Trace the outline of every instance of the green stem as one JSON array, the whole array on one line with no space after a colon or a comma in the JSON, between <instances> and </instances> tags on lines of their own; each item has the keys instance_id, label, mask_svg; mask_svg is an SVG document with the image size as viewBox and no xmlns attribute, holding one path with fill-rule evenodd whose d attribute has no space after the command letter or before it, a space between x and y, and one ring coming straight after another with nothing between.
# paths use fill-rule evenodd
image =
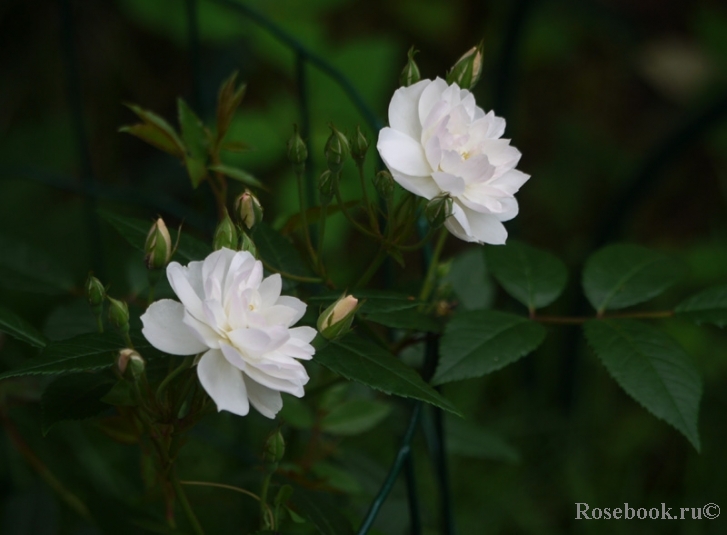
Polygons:
<instances>
[{"instance_id":1,"label":"green stem","mask_svg":"<svg viewBox=\"0 0 727 535\"><path fill-rule=\"evenodd\" d=\"M376 255L367 269L358 281L355 283L354 288L360 288L366 285L376 272L386 258L386 251L382 245Z\"/></svg>"},{"instance_id":2,"label":"green stem","mask_svg":"<svg viewBox=\"0 0 727 535\"><path fill-rule=\"evenodd\" d=\"M334 186L335 196L339 206L340 210L353 227L357 229L360 232L368 236L379 239L381 236L366 228L355 220L349 213L343 201L339 186L339 175L337 175L334 180L335 182Z\"/></svg>"},{"instance_id":3,"label":"green stem","mask_svg":"<svg viewBox=\"0 0 727 535\"><path fill-rule=\"evenodd\" d=\"M155 395L157 402L160 406L163 405L164 395L168 387L175 378L191 367L193 360L193 356L189 356L184 359L180 365L166 376L160 384L156 391Z\"/></svg>"},{"instance_id":4,"label":"green stem","mask_svg":"<svg viewBox=\"0 0 727 535\"><path fill-rule=\"evenodd\" d=\"M100 314L96 314L97 326L98 331L99 333L103 333L104 331L103 320L101 312Z\"/></svg>"},{"instance_id":5,"label":"green stem","mask_svg":"<svg viewBox=\"0 0 727 535\"><path fill-rule=\"evenodd\" d=\"M30 448L13 423L7 415L2 411L0 411L0 419L11 442L18 451L45 482L49 487L55 491L63 502L88 522L93 523L93 520L85 504L72 492L64 486Z\"/></svg>"},{"instance_id":6,"label":"green stem","mask_svg":"<svg viewBox=\"0 0 727 535\"><path fill-rule=\"evenodd\" d=\"M275 528L271 525L268 525L270 521L268 514L269 507L267 503L267 496L271 479L272 477L272 472L268 472L263 480L263 482L260 494L260 503L261 525L261 529L265 530Z\"/></svg>"},{"instance_id":7,"label":"green stem","mask_svg":"<svg viewBox=\"0 0 727 535\"><path fill-rule=\"evenodd\" d=\"M281 277L300 282L317 283L325 282L324 280L318 277L310 277L297 275L282 271L268 263L262 260L264 267L270 271L277 273L281 275Z\"/></svg>"},{"instance_id":8,"label":"green stem","mask_svg":"<svg viewBox=\"0 0 727 535\"><path fill-rule=\"evenodd\" d=\"M368 215L371 228L374 229L378 228L378 224L370 202L366 186L364 171L364 167L363 162L357 163L358 171L360 183L362 191L363 201Z\"/></svg>"},{"instance_id":9,"label":"green stem","mask_svg":"<svg viewBox=\"0 0 727 535\"><path fill-rule=\"evenodd\" d=\"M444 228L442 228L436 243L435 247L421 292L419 298L420 302L425 302L430 296L434 288L437 268L441 254L449 232Z\"/></svg>"},{"instance_id":10,"label":"green stem","mask_svg":"<svg viewBox=\"0 0 727 535\"><path fill-rule=\"evenodd\" d=\"M317 265L317 258L312 243L307 219L305 194L303 181L304 173L297 169L295 171L297 182L299 201L299 205L302 224L306 248L310 256L312 265Z\"/></svg>"},{"instance_id":11,"label":"green stem","mask_svg":"<svg viewBox=\"0 0 727 535\"><path fill-rule=\"evenodd\" d=\"M199 522L194 512L180 483L179 479L174 475L171 480L174 490L191 525L193 530L196 535L204 535L204 531Z\"/></svg>"},{"instance_id":12,"label":"green stem","mask_svg":"<svg viewBox=\"0 0 727 535\"><path fill-rule=\"evenodd\" d=\"M323 248L327 216L326 214L328 205L327 202L321 204L320 210L320 217L318 227L318 240L317 247L318 267L318 271L323 278L325 278L325 269L323 257Z\"/></svg>"}]
</instances>

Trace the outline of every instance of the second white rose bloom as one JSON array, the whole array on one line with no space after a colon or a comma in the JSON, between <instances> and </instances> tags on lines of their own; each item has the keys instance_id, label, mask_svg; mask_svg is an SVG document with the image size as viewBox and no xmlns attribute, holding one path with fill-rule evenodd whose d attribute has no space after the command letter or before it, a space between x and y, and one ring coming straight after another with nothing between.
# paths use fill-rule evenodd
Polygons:
<instances>
[{"instance_id":1,"label":"second white rose bloom","mask_svg":"<svg viewBox=\"0 0 727 535\"><path fill-rule=\"evenodd\" d=\"M404 189L429 200L444 192L453 198L452 215L445 222L446 228L460 239L470 242L504 244L508 235L502 222L515 218L518 212L518 205L514 195L530 176L515 169L522 154L505 139L501 139L505 128L505 120L479 108L471 92L438 78L434 80L424 80L396 91L389 106L389 126L380 130L377 148L393 177Z\"/></svg>"},{"instance_id":2,"label":"second white rose bloom","mask_svg":"<svg viewBox=\"0 0 727 535\"><path fill-rule=\"evenodd\" d=\"M247 251L237 252L223 248L209 255L204 261L192 262L186 267L172 261L167 268L168 280L181 303L167 298L152 303L142 317L144 337L157 349L173 355L192 355L202 353L196 368L201 385L220 409L246 416L251 405L266 417L273 418L282 407L281 391L301 398L309 378L305 369L299 361L311 359L315 351L310 343L316 335L316 330L308 326L292 327L305 314L306 304L294 297L281 295L282 282L279 273L263 278L263 265Z\"/></svg>"}]
</instances>

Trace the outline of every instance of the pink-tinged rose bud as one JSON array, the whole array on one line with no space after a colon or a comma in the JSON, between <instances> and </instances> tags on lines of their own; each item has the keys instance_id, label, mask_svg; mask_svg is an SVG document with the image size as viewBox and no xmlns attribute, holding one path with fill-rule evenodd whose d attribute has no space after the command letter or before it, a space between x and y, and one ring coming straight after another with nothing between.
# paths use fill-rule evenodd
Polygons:
<instances>
[{"instance_id":1,"label":"pink-tinged rose bud","mask_svg":"<svg viewBox=\"0 0 727 535\"><path fill-rule=\"evenodd\" d=\"M482 73L482 67L483 45L481 43L466 52L454 65L447 75L447 83L450 84L456 83L460 88L467 89L472 89L478 81Z\"/></svg>"},{"instance_id":2,"label":"pink-tinged rose bud","mask_svg":"<svg viewBox=\"0 0 727 535\"><path fill-rule=\"evenodd\" d=\"M127 368L130 368L133 374L137 375L139 368L143 371L145 364L143 359L138 352L130 348L125 348L120 351L116 362L118 370L122 376L126 373Z\"/></svg>"},{"instance_id":3,"label":"pink-tinged rose bud","mask_svg":"<svg viewBox=\"0 0 727 535\"><path fill-rule=\"evenodd\" d=\"M160 216L154 223L147 235L145 246L145 263L149 269L161 269L166 267L170 260L174 251L173 248L170 234L163 219Z\"/></svg>"},{"instance_id":4,"label":"pink-tinged rose bud","mask_svg":"<svg viewBox=\"0 0 727 535\"><path fill-rule=\"evenodd\" d=\"M250 230L263 219L263 209L258 199L253 193L246 189L237 199L235 203L235 211L239 221L243 225Z\"/></svg>"},{"instance_id":5,"label":"pink-tinged rose bud","mask_svg":"<svg viewBox=\"0 0 727 535\"><path fill-rule=\"evenodd\" d=\"M324 338L329 339L337 338L345 334L349 331L356 311L359 307L359 302L355 297L348 295L340 298L326 309L320 316L317 323L318 330Z\"/></svg>"}]
</instances>

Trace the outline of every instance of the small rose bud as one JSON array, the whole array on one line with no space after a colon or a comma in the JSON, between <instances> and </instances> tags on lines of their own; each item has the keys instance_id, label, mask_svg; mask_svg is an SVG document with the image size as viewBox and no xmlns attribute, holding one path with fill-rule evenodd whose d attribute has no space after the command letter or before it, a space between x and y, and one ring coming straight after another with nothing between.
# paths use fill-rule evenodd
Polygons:
<instances>
[{"instance_id":1,"label":"small rose bud","mask_svg":"<svg viewBox=\"0 0 727 535\"><path fill-rule=\"evenodd\" d=\"M329 170L325 170L321 175L319 179L319 185L320 201L322 205L327 205L332 200L334 193L334 188L335 186L333 173Z\"/></svg>"},{"instance_id":2,"label":"small rose bud","mask_svg":"<svg viewBox=\"0 0 727 535\"><path fill-rule=\"evenodd\" d=\"M294 125L294 133L287 143L287 155L289 160L293 165L297 173L302 173L305 167L305 163L308 157L308 152L306 144L299 135L297 125Z\"/></svg>"},{"instance_id":3,"label":"small rose bud","mask_svg":"<svg viewBox=\"0 0 727 535\"><path fill-rule=\"evenodd\" d=\"M285 452L285 442L280 431L278 430L269 437L266 442L263 454L263 460L269 469L273 471L277 468L277 464L282 460Z\"/></svg>"},{"instance_id":4,"label":"small rose bud","mask_svg":"<svg viewBox=\"0 0 727 535\"><path fill-rule=\"evenodd\" d=\"M389 172L384 170L377 173L374 178L374 186L379 196L383 199L388 199L394 194L395 182L392 176Z\"/></svg>"},{"instance_id":5,"label":"small rose bud","mask_svg":"<svg viewBox=\"0 0 727 535\"><path fill-rule=\"evenodd\" d=\"M340 173L346 158L350 152L350 146L348 140L344 134L339 131L331 124L328 126L331 128L332 132L326 143L324 152L328 163L328 167L332 173Z\"/></svg>"},{"instance_id":6,"label":"small rose bud","mask_svg":"<svg viewBox=\"0 0 727 535\"><path fill-rule=\"evenodd\" d=\"M414 56L418 51L412 46L409 50L407 56L408 56L408 60L400 76L400 85L403 87L407 87L413 85L421 80L421 75L418 66L414 60Z\"/></svg>"},{"instance_id":7,"label":"small rose bud","mask_svg":"<svg viewBox=\"0 0 727 535\"><path fill-rule=\"evenodd\" d=\"M317 324L318 330L324 338L331 340L339 337L345 334L349 331L356 311L359 307L358 299L350 295L344 295L326 309L319 317Z\"/></svg>"},{"instance_id":8,"label":"small rose bud","mask_svg":"<svg viewBox=\"0 0 727 535\"><path fill-rule=\"evenodd\" d=\"M263 219L263 209L258 199L253 193L246 189L237 199L235 203L235 212L240 223L250 230Z\"/></svg>"},{"instance_id":9,"label":"small rose bud","mask_svg":"<svg viewBox=\"0 0 727 535\"><path fill-rule=\"evenodd\" d=\"M360 165L364 162L368 148L369 148L369 143L365 135L361 131L360 126L357 126L356 132L351 146L351 155L355 162Z\"/></svg>"},{"instance_id":10,"label":"small rose bud","mask_svg":"<svg viewBox=\"0 0 727 535\"><path fill-rule=\"evenodd\" d=\"M171 259L173 252L173 248L170 234L163 219L160 216L153 224L147 235L145 246L145 262L148 269L161 269L165 268Z\"/></svg>"},{"instance_id":11,"label":"small rose bud","mask_svg":"<svg viewBox=\"0 0 727 535\"><path fill-rule=\"evenodd\" d=\"M89 273L85 286L87 299L92 308L97 308L102 305L106 295L105 289L102 284L97 278L90 274Z\"/></svg>"},{"instance_id":12,"label":"small rose bud","mask_svg":"<svg viewBox=\"0 0 727 535\"><path fill-rule=\"evenodd\" d=\"M139 367L139 364L133 364L134 361L139 361L144 362L142 358L136 350L129 348L125 348L120 351L116 361L117 368L121 375L124 375L130 363L132 363L132 373L134 367Z\"/></svg>"},{"instance_id":13,"label":"small rose bud","mask_svg":"<svg viewBox=\"0 0 727 535\"><path fill-rule=\"evenodd\" d=\"M251 253L253 257L258 258L257 249L253 241L246 233L242 233L241 242L241 251L247 251Z\"/></svg>"},{"instance_id":14,"label":"small rose bud","mask_svg":"<svg viewBox=\"0 0 727 535\"><path fill-rule=\"evenodd\" d=\"M456 83L461 89L472 89L478 81L482 73L483 42L466 52L455 64L447 74L447 83L450 84Z\"/></svg>"},{"instance_id":15,"label":"small rose bud","mask_svg":"<svg viewBox=\"0 0 727 535\"><path fill-rule=\"evenodd\" d=\"M431 226L436 229L442 226L448 217L452 216L453 204L453 199L446 193L442 193L429 201L425 207L424 212Z\"/></svg>"},{"instance_id":16,"label":"small rose bud","mask_svg":"<svg viewBox=\"0 0 727 535\"><path fill-rule=\"evenodd\" d=\"M223 218L218 225L215 231L213 239L213 247L215 251L224 248L236 250L238 246L238 237L237 230L226 209L225 209Z\"/></svg>"},{"instance_id":17,"label":"small rose bud","mask_svg":"<svg viewBox=\"0 0 727 535\"><path fill-rule=\"evenodd\" d=\"M129 327L129 314L128 307L126 302L109 297L107 297L109 302L108 317L111 324L117 328L123 333L128 333Z\"/></svg>"}]
</instances>

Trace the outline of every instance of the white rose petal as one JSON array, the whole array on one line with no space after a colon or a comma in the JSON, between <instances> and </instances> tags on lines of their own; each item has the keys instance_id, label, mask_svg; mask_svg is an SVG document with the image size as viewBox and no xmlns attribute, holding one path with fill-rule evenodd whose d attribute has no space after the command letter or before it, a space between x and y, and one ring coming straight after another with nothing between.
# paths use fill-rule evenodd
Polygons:
<instances>
[{"instance_id":1,"label":"white rose petal","mask_svg":"<svg viewBox=\"0 0 727 535\"><path fill-rule=\"evenodd\" d=\"M182 303L167 299L152 303L142 317L144 337L157 349L174 355L191 355L203 353L197 365L198 376L202 386L219 408L240 415L247 415L250 404L266 417L274 418L282 407L281 391L302 398L309 377L300 360L310 360L316 351L310 343L317 334L311 327L292 327L306 312L306 304L294 297L281 295L282 281L278 273L263 279L263 266L247 251L237 252L223 248L211 254L202 262L192 262L186 267L172 261L167 268L167 275L171 285Z\"/></svg>"},{"instance_id":2,"label":"white rose petal","mask_svg":"<svg viewBox=\"0 0 727 535\"><path fill-rule=\"evenodd\" d=\"M389 126L380 130L377 148L394 179L405 189L428 200L446 192L454 201L452 214L445 223L446 229L462 240L479 243L504 244L508 233L502 223L515 217L519 210L514 195L530 176L515 169L522 154L505 139L501 139L505 128L505 121L491 112L486 113L478 107L471 92L438 78L434 80L424 80L395 92L389 106Z\"/></svg>"}]
</instances>

